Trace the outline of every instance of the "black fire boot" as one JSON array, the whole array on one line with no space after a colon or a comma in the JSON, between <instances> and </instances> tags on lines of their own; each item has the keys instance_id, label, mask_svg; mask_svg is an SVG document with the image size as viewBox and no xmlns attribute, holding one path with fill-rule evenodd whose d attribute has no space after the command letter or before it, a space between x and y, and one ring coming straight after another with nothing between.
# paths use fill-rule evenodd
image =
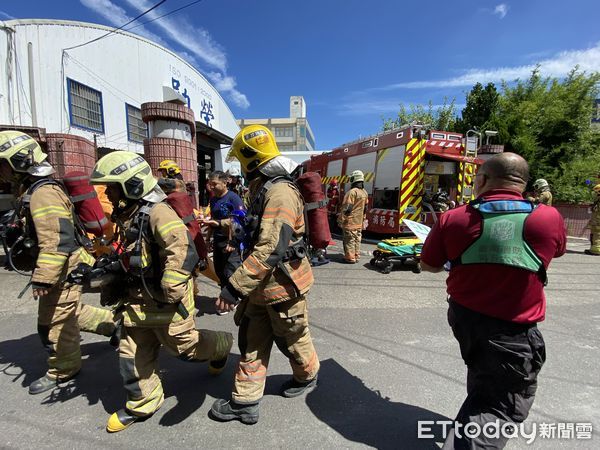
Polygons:
<instances>
[{"instance_id":1,"label":"black fire boot","mask_svg":"<svg viewBox=\"0 0 600 450\"><path fill-rule=\"evenodd\" d=\"M54 379L50 378L46 375L32 382L29 386L29 394L34 395L42 393L48 391L57 387L69 381L75 377L78 373L78 372L73 375L69 377L60 379Z\"/></svg>"},{"instance_id":2,"label":"black fire boot","mask_svg":"<svg viewBox=\"0 0 600 450\"><path fill-rule=\"evenodd\" d=\"M317 375L314 378L308 381L304 382L299 382L294 379L289 380L283 384L280 392L283 397L290 398L296 397L306 393L310 392L316 388L317 384Z\"/></svg>"},{"instance_id":3,"label":"black fire boot","mask_svg":"<svg viewBox=\"0 0 600 450\"><path fill-rule=\"evenodd\" d=\"M241 404L232 400L218 399L212 405L209 416L215 420L226 422L226 421L239 420L243 423L249 425L257 423L259 416L259 403Z\"/></svg>"}]
</instances>

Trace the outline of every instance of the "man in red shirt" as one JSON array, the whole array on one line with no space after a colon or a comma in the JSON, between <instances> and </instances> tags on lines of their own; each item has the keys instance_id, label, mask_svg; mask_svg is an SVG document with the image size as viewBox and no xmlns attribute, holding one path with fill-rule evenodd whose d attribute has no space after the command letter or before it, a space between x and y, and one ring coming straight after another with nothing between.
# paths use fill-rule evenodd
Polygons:
<instances>
[{"instance_id":1,"label":"man in red shirt","mask_svg":"<svg viewBox=\"0 0 600 450\"><path fill-rule=\"evenodd\" d=\"M461 354L467 366L467 395L443 448L503 448L507 441L506 437L491 438L482 433L473 438L465 436L464 425L475 422L481 430L487 423L521 422L525 420L533 403L537 382L537 376L545 360L545 344L536 323L544 320L546 303L543 289L546 282L546 271L551 259L565 254L566 236L563 218L554 208L544 205L534 206L522 197L529 175L527 161L513 153L503 153L490 158L477 172L475 187L478 197L475 201L444 213L432 229L422 249L421 266L424 271L440 272L447 261L452 262L447 284L449 308L448 321L460 346Z\"/></svg>"}]
</instances>

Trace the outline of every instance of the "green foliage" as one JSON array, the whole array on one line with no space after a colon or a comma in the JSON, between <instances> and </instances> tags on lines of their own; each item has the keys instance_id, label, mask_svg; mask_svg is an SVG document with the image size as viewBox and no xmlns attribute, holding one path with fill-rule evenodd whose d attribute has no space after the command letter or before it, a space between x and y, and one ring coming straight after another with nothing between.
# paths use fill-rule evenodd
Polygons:
<instances>
[{"instance_id":1,"label":"green foliage","mask_svg":"<svg viewBox=\"0 0 600 450\"><path fill-rule=\"evenodd\" d=\"M497 110L500 96L497 91L494 83L488 83L484 88L481 83L477 83L467 95L466 100L466 105L462 112L462 117L457 120L457 125L456 130L464 134L471 129L481 130L490 129L491 122L495 121L495 117Z\"/></svg>"},{"instance_id":2,"label":"green foliage","mask_svg":"<svg viewBox=\"0 0 600 450\"><path fill-rule=\"evenodd\" d=\"M445 97L442 105L435 107L431 99L426 106L411 104L408 110L404 104L399 104L399 111L396 118L382 118L382 131L385 131L415 122L421 123L426 125L432 129L454 131L456 116L455 98L449 102Z\"/></svg>"},{"instance_id":3,"label":"green foliage","mask_svg":"<svg viewBox=\"0 0 600 450\"><path fill-rule=\"evenodd\" d=\"M548 77L542 78L537 67L526 81L517 80L513 85L504 82L496 111L487 125L498 127L500 141L506 145L506 150L517 152L529 161L532 180L545 177L550 183L557 201L584 202L590 200L590 189L584 182L589 179L595 180L600 173L600 135L590 129L590 123L594 101L598 93L599 74L585 74L574 68L564 80Z\"/></svg>"}]
</instances>

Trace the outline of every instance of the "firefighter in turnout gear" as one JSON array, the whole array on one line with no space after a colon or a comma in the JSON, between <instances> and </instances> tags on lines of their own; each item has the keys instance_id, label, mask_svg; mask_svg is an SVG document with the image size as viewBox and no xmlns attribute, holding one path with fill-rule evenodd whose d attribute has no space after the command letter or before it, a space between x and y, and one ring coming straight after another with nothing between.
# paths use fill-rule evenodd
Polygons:
<instances>
[{"instance_id":1,"label":"firefighter in turnout gear","mask_svg":"<svg viewBox=\"0 0 600 450\"><path fill-rule=\"evenodd\" d=\"M211 418L222 421L239 420L247 424L257 423L259 413L259 402L263 395L271 351L274 342L289 360L294 376L282 386L281 394L285 397L295 397L315 388L320 365L308 327L307 295L314 281L303 238L305 231L303 199L291 176L298 164L280 155L271 131L261 125L250 125L241 130L233 141L228 158L238 158L245 176L250 182L250 203L245 230L248 237L243 264L235 272L223 288L217 301L217 310L232 310L238 305L234 319L239 328L239 346L241 357L235 376L231 399L217 399L211 409Z\"/></svg>"},{"instance_id":2,"label":"firefighter in turnout gear","mask_svg":"<svg viewBox=\"0 0 600 450\"><path fill-rule=\"evenodd\" d=\"M160 175L158 182L160 187L167 195L173 192L181 192L186 193L187 191L186 185L180 168L174 160L163 160L159 165L158 171Z\"/></svg>"},{"instance_id":3,"label":"firefighter in turnout gear","mask_svg":"<svg viewBox=\"0 0 600 450\"><path fill-rule=\"evenodd\" d=\"M139 419L150 416L159 409L165 399L158 371L158 356L161 345L171 354L187 361L208 361L209 372L216 375L224 369L233 341L231 333L196 329L194 319L194 300L192 272L198 262L198 256L188 230L176 213L165 201L166 196L152 175L150 165L140 156L132 152L118 151L105 156L97 162L91 177L91 184L103 184L107 186L106 193L115 207L114 217L118 228L117 235L122 248L121 261L125 271L121 286L129 286L120 299L123 311L123 327L119 349L120 368L127 395L126 407L110 415L106 431L115 432L123 430Z\"/></svg>"},{"instance_id":4,"label":"firefighter in turnout gear","mask_svg":"<svg viewBox=\"0 0 600 450\"><path fill-rule=\"evenodd\" d=\"M20 245L37 250L31 254L35 262L31 282L34 298L38 298L38 333L44 346L49 353L47 373L29 386L29 394L38 394L52 389L76 376L81 368L80 330L108 336L114 334L115 326L111 311L82 304L80 300L82 288L65 282L68 273L80 262L93 263L93 259L82 246L84 233L77 227L77 219L73 204L62 186L50 177L55 170L46 161L47 156L33 138L19 131L2 131L0 135L0 178L12 183L18 198L16 222L23 233L12 246L9 252L17 252Z\"/></svg>"},{"instance_id":5,"label":"firefighter in turnout gear","mask_svg":"<svg viewBox=\"0 0 600 450\"><path fill-rule=\"evenodd\" d=\"M589 255L600 256L600 184L596 184L593 188L594 200L592 207L592 216L590 220L588 225L590 228L590 240L591 244L590 249L586 249L585 253Z\"/></svg>"},{"instance_id":6,"label":"firefighter in turnout gear","mask_svg":"<svg viewBox=\"0 0 600 450\"><path fill-rule=\"evenodd\" d=\"M536 204L543 204L548 206L552 206L552 199L553 199L548 182L544 179L538 179L533 183L534 191L534 196L527 198Z\"/></svg>"},{"instance_id":7,"label":"firefighter in turnout gear","mask_svg":"<svg viewBox=\"0 0 600 450\"><path fill-rule=\"evenodd\" d=\"M368 195L364 187L364 176L363 172L359 170L355 170L350 176L351 188L346 194L342 203L338 217L338 223L343 232L344 261L347 263L358 263L360 258L360 248L362 231L365 227L364 221L368 205Z\"/></svg>"}]
</instances>

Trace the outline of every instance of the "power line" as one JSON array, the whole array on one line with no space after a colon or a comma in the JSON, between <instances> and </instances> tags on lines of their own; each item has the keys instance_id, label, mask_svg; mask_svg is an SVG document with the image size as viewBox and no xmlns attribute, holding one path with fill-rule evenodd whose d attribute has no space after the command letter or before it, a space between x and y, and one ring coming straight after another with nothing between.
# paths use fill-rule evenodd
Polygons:
<instances>
[{"instance_id":1,"label":"power line","mask_svg":"<svg viewBox=\"0 0 600 450\"><path fill-rule=\"evenodd\" d=\"M63 51L75 49L84 46L102 39L122 29L133 22L147 14L161 5L166 2L166 0L162 0L150 8L129 21L123 25L110 31L107 33L101 36L84 43L78 45L64 49Z\"/></svg>"},{"instance_id":2,"label":"power line","mask_svg":"<svg viewBox=\"0 0 600 450\"><path fill-rule=\"evenodd\" d=\"M168 16L175 13L192 6L204 0L196 0L192 2L185 5L155 18L134 26L123 31L129 31L139 27L155 21Z\"/></svg>"}]
</instances>

